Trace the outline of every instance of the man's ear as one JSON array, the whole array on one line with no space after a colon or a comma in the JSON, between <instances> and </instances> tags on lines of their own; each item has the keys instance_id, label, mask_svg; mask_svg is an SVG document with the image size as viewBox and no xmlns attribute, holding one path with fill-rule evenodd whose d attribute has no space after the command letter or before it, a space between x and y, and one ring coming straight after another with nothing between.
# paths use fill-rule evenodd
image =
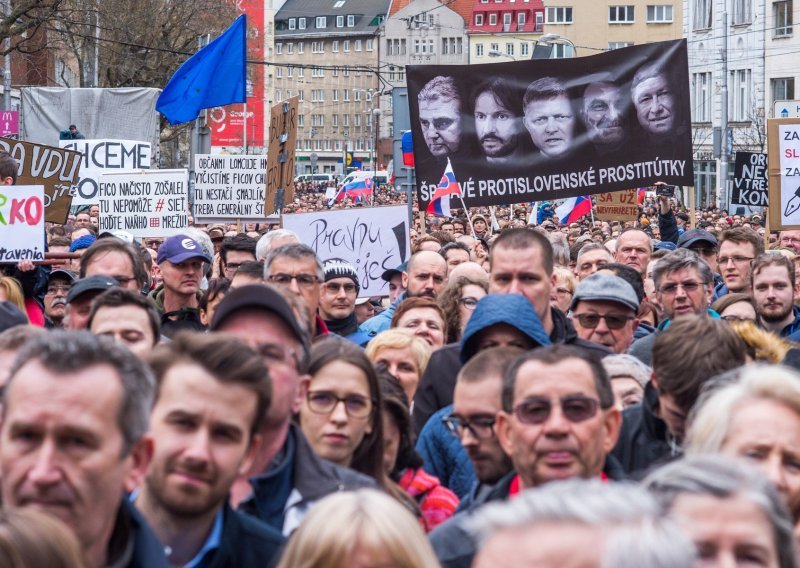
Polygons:
<instances>
[{"instance_id":1,"label":"man's ear","mask_svg":"<svg viewBox=\"0 0 800 568\"><path fill-rule=\"evenodd\" d=\"M311 379L311 376L306 374L299 377L299 381L298 385L297 394L292 406L292 414L298 414L307 395Z\"/></svg>"},{"instance_id":2,"label":"man's ear","mask_svg":"<svg viewBox=\"0 0 800 568\"><path fill-rule=\"evenodd\" d=\"M409 279L408 274L405 270L401 274L401 279L402 287L407 290Z\"/></svg>"},{"instance_id":3,"label":"man's ear","mask_svg":"<svg viewBox=\"0 0 800 568\"><path fill-rule=\"evenodd\" d=\"M151 434L147 433L134 444L128 456L123 459L129 461L129 468L124 483L124 489L128 494L141 486L145 477L153 457L154 451L154 441Z\"/></svg>"},{"instance_id":4,"label":"man's ear","mask_svg":"<svg viewBox=\"0 0 800 568\"><path fill-rule=\"evenodd\" d=\"M256 433L251 436L250 445L238 469L239 476L243 476L248 473L252 465L262 441L262 436Z\"/></svg>"},{"instance_id":5,"label":"man's ear","mask_svg":"<svg viewBox=\"0 0 800 568\"><path fill-rule=\"evenodd\" d=\"M513 445L511 439L511 415L502 410L496 414L495 428L495 432L499 442L504 452L510 456L512 455Z\"/></svg>"}]
</instances>

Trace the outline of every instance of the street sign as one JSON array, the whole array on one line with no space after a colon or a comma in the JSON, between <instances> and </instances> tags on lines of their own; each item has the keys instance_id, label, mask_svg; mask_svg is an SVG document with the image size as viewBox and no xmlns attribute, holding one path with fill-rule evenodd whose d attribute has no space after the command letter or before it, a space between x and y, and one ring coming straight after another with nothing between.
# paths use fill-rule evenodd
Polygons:
<instances>
[{"instance_id":1,"label":"street sign","mask_svg":"<svg viewBox=\"0 0 800 568\"><path fill-rule=\"evenodd\" d=\"M0 111L0 137L19 139L19 111Z\"/></svg>"},{"instance_id":2,"label":"street sign","mask_svg":"<svg viewBox=\"0 0 800 568\"><path fill-rule=\"evenodd\" d=\"M800 100L784 100L780 101L774 101L773 118L800 118Z\"/></svg>"}]
</instances>

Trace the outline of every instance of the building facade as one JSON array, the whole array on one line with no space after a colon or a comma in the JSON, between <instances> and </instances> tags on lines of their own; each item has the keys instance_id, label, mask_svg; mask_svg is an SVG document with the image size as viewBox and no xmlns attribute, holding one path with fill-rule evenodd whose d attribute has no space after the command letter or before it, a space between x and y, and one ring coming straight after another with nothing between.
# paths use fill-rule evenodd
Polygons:
<instances>
[{"instance_id":1,"label":"building facade","mask_svg":"<svg viewBox=\"0 0 800 568\"><path fill-rule=\"evenodd\" d=\"M797 5L793 0L770 0L765 7L766 16L765 35L764 78L765 82L764 89L766 96L766 117L771 118L780 118L774 115L774 102L784 100L796 100L797 96L796 84L800 77L800 67L797 62L800 51L800 37L794 34L794 23L800 16Z\"/></svg>"},{"instance_id":2,"label":"building facade","mask_svg":"<svg viewBox=\"0 0 800 568\"><path fill-rule=\"evenodd\" d=\"M470 63L494 63L503 61L531 59L537 40L542 36L544 25L544 6L542 0L491 0L473 0L473 7L468 26L468 33L470 37Z\"/></svg>"},{"instance_id":3,"label":"building facade","mask_svg":"<svg viewBox=\"0 0 800 568\"><path fill-rule=\"evenodd\" d=\"M378 75L379 52L378 31L385 19L390 0L287 0L275 16L274 53L273 61L274 101L299 96L299 107L296 159L297 173L328 172L342 172L344 151L349 149L356 160L363 164L363 169L371 169L373 163L382 161L382 156L374 157L376 111L379 111L377 94L381 87Z\"/></svg>"}]
</instances>

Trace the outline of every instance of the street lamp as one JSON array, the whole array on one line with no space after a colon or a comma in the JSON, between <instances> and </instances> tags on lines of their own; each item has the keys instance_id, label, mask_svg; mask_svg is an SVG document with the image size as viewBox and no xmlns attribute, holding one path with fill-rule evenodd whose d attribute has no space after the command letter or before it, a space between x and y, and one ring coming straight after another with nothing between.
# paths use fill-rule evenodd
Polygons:
<instances>
[{"instance_id":1,"label":"street lamp","mask_svg":"<svg viewBox=\"0 0 800 568\"><path fill-rule=\"evenodd\" d=\"M489 50L487 54L488 54L489 57L506 57L514 61L517 61L516 57L513 56L498 50Z\"/></svg>"},{"instance_id":2,"label":"street lamp","mask_svg":"<svg viewBox=\"0 0 800 568\"><path fill-rule=\"evenodd\" d=\"M379 107L372 108L373 122L373 130L374 138L372 152L372 165L373 169L372 184L372 204L374 205L375 201L376 187L377 165L376 161L378 140L379 136L379 118L382 113Z\"/></svg>"},{"instance_id":3,"label":"street lamp","mask_svg":"<svg viewBox=\"0 0 800 568\"><path fill-rule=\"evenodd\" d=\"M554 33L544 34L536 39L537 43L542 42L540 43L550 44L554 43L556 44L569 45L572 49L572 57L577 57L577 52L575 44L569 39Z\"/></svg>"}]
</instances>

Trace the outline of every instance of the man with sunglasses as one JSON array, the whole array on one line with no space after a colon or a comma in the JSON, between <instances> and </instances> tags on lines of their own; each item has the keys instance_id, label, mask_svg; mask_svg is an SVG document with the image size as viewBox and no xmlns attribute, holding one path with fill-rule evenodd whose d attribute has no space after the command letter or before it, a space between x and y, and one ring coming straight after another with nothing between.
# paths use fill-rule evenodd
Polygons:
<instances>
[{"instance_id":1,"label":"man with sunglasses","mask_svg":"<svg viewBox=\"0 0 800 568\"><path fill-rule=\"evenodd\" d=\"M508 500L524 490L541 486L550 482L573 478L616 480L625 477L617 461L609 455L618 438L621 421L620 411L615 408L611 384L598 356L580 348L568 345L552 345L530 351L516 359L505 373L502 392L502 410L496 414L495 432L503 449L510 457L515 470L495 485L487 501ZM476 544L465 530L476 509L472 509L440 526L431 535L431 542L443 568L470 567L477 549Z\"/></svg>"},{"instance_id":2,"label":"man with sunglasses","mask_svg":"<svg viewBox=\"0 0 800 568\"><path fill-rule=\"evenodd\" d=\"M350 263L340 258L331 258L323 262L324 280L319 302L319 313L330 333L339 335L359 345L366 343L370 338L367 334L360 331L355 312L355 304L360 288L355 267Z\"/></svg>"},{"instance_id":3,"label":"man with sunglasses","mask_svg":"<svg viewBox=\"0 0 800 568\"><path fill-rule=\"evenodd\" d=\"M625 353L632 342L638 323L636 316L639 306L639 301L631 285L620 277L605 273L595 273L582 280L576 288L571 305L571 319L579 337L607 347L617 354Z\"/></svg>"}]
</instances>

